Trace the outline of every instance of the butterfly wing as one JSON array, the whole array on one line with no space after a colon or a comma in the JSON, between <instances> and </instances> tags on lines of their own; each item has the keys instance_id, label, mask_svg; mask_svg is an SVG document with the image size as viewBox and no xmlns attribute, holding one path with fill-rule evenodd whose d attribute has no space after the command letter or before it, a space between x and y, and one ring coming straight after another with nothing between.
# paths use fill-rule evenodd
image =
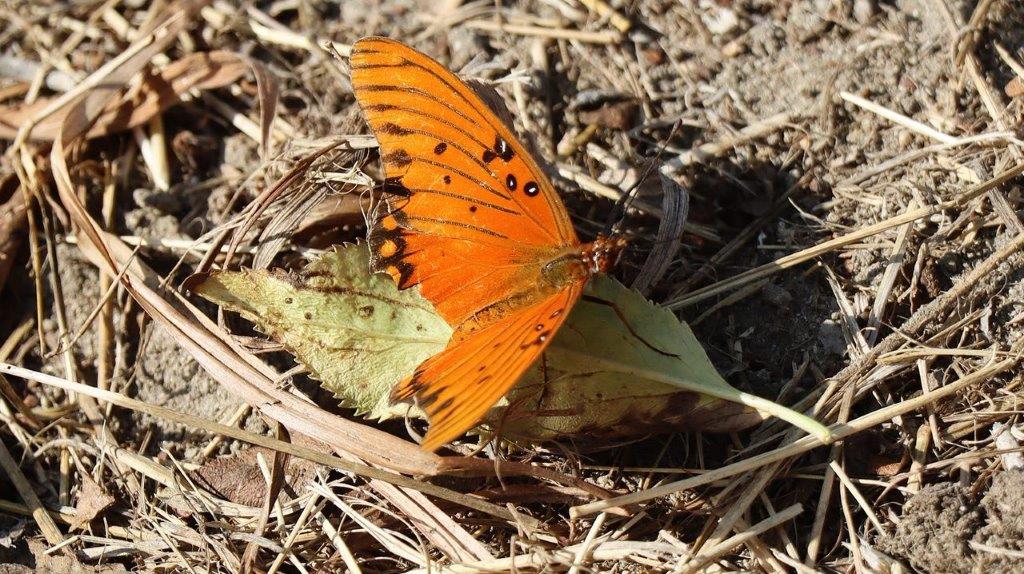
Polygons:
<instances>
[{"instance_id":1,"label":"butterfly wing","mask_svg":"<svg viewBox=\"0 0 1024 574\"><path fill-rule=\"evenodd\" d=\"M370 235L373 269L390 273L401 289L415 285L449 323L457 326L483 308L515 295L516 287L536 284L542 264L555 252L579 243L560 198L523 145L470 87L438 63L410 47L388 39L372 37L358 40L351 55L351 77L356 97L379 143L386 174L385 189L395 199L389 212L374 223Z\"/></svg>"},{"instance_id":2,"label":"butterfly wing","mask_svg":"<svg viewBox=\"0 0 1024 574\"><path fill-rule=\"evenodd\" d=\"M416 396L432 422L422 444L423 448L432 451L456 438L471 428L518 380L523 373L543 352L579 297L582 287L579 283L574 285L540 302L511 314L480 329L467 333L456 332L448 348L424 362L411 377L402 382L393 393L393 399L402 400Z\"/></svg>"}]
</instances>

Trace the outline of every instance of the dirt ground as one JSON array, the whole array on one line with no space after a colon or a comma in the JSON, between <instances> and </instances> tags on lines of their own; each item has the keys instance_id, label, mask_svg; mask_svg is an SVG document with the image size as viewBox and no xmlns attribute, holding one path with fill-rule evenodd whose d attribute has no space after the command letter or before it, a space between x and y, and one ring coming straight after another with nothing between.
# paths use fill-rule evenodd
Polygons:
<instances>
[{"instance_id":1,"label":"dirt ground","mask_svg":"<svg viewBox=\"0 0 1024 574\"><path fill-rule=\"evenodd\" d=\"M200 98L176 105L162 114L169 150L171 185L161 191L140 159L116 177L115 234L164 241L140 252L146 263L175 286L194 270L199 257L183 255L171 242L209 238L325 137L368 133L340 65L325 50L297 47L261 30L281 29L316 42L350 43L371 33L403 40L467 76L492 84L551 172L582 238L593 238L616 209L602 191L684 157L671 176L690 196L689 224L670 265L644 293L688 322L723 377L742 390L805 409L827 395L821 419L835 422L845 389L827 391L835 380L850 388L848 421L912 398L953 383L1018 349L1024 323L1024 254L1012 253L964 288L964 280L1021 232L1022 179L1014 178L963 206L954 203L964 192L1023 161L1024 95L1013 90L1013 63L1024 62L1024 3L1011 0L711 0L608 2L630 25L624 34L589 1L478 2L332 1L255 2L252 12L217 3L187 28L191 47L175 46L170 53L224 48L263 63L280 84L278 115L293 131L269 166L261 167L260 144ZM1014 367L954 395L887 419L836 447L785 460L755 503L742 481L723 489L719 483L650 503L620 539L691 547L743 531L738 525L717 533L716 526L739 499L743 524L755 524L796 503L804 505L798 518L760 534L756 543L733 545L707 563L723 571L800 571L811 566L830 572L1011 572L1024 570L1024 470L1006 470L1006 452L1020 446L998 441L991 424L1019 425L1020 370ZM224 422L243 404L120 290L116 291L112 389L144 402ZM686 473L647 473L647 468L712 469L779 446L778 424L734 435L660 435L594 454L573 453L571 443L513 455L575 472L618 493L637 491ZM125 41L101 32L114 20L89 19L98 2L56 4L53 16L26 1L0 4L0 54L36 63L78 29L86 30L78 48L50 64L59 72L91 73L125 47ZM141 412L115 410L108 423L125 448L155 459L200 465L209 434ZM101 297L98 269L68 240L67 215L59 209L51 217L62 300L71 332L91 319ZM685 298L698 289L920 208L934 212L819 254L780 272L695 302ZM99 215L103 166L139 153L131 132L99 138L78 150L88 207ZM35 316L36 285L26 242L3 291L0 339ZM629 286L656 247L658 215L632 208L620 223L632 244L614 275ZM29 541L42 539L31 518L0 508L0 563L43 565ZM499 557L510 556L533 536L468 513L455 518ZM360 531L351 549L366 572L406 571L418 564ZM191 550L183 561L157 553L85 562L99 570L108 562L141 571L183 571L202 562ZM67 372L62 356L44 357L29 333L4 360L63 378ZM72 346L81 380L93 380L99 364L100 331L93 325ZM252 76L212 92L255 122L259 119ZM621 557L591 563L595 571L671 571L686 561L676 556L645 561ZM302 249L361 238L366 230L350 209L325 236L289 244ZM60 457L51 452L31 457L0 427L0 435L30 476L55 473ZM302 551L317 573L343 568L333 547L311 534ZM584 521L529 542L550 550L583 542L593 522ZM44 408L63 405L65 394L11 377L16 392ZM520 508L550 523L568 522L568 505L526 498ZM499 18L510 24L607 34L606 40L492 29ZM61 338L53 286L46 283L45 348L56 349ZM819 492L836 476L827 464L834 455L860 490L856 496L837 481L821 511ZM366 515L404 536L416 534L389 506ZM20 101L22 78L0 64L5 107ZM151 7L145 2L113 2L114 9L138 28ZM339 172L362 159L365 173L380 178L378 158L374 154L339 156ZM925 307L954 291L961 295L923 325L913 323ZM644 205L662 206L663 190L653 175L639 190ZM140 525L131 504L118 504L113 522ZM4 138L1 177L14 172L13 144ZM454 564L456 555L427 541L425 553ZM302 258L286 248L274 266L298 267ZM57 508L51 483L34 483L45 503ZM253 413L239 426L265 433L266 421ZM284 526L268 534L268 549L289 536ZM225 455L247 448L229 439L214 452ZM292 366L288 356L266 355L283 372ZM34 142L32 155L44 163L49 144ZM896 353L923 350L913 361L895 362ZM498 489L494 481L462 487L468 491ZM85 427L80 414L66 414L69 428ZM872 356L872 349L898 339L898 346ZM238 334L254 334L238 321L229 323ZM752 137L742 130L772 124ZM181 514L191 529L203 520ZM231 571L227 561L204 571ZM244 543L227 544L241 558ZM406 437L401 424L383 427ZM216 308L196 301L213 318Z\"/></svg>"}]
</instances>

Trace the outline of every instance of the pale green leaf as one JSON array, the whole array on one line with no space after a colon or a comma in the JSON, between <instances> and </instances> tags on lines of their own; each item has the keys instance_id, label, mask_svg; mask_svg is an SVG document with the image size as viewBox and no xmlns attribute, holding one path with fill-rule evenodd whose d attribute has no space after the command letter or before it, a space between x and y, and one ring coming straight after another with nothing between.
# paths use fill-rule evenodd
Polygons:
<instances>
[{"instance_id":1,"label":"pale green leaf","mask_svg":"<svg viewBox=\"0 0 1024 574\"><path fill-rule=\"evenodd\" d=\"M378 417L388 410L390 388L425 360L444 348L453 330L415 290L398 291L389 275L370 275L365 246L350 245L337 248L311 263L300 273L251 270L212 273L193 289L200 295L252 321L259 329L284 346L347 406L362 414Z\"/></svg>"}]
</instances>

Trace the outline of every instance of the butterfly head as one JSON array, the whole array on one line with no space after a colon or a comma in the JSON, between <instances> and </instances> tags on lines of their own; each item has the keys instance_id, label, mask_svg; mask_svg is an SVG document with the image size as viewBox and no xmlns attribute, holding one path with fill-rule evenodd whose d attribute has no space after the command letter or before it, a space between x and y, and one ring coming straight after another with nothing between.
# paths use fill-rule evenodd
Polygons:
<instances>
[{"instance_id":1,"label":"butterfly head","mask_svg":"<svg viewBox=\"0 0 1024 574\"><path fill-rule=\"evenodd\" d=\"M582 258L590 273L607 273L615 264L628 243L625 237L618 235L603 236L599 235L593 242L583 247L581 252Z\"/></svg>"}]
</instances>

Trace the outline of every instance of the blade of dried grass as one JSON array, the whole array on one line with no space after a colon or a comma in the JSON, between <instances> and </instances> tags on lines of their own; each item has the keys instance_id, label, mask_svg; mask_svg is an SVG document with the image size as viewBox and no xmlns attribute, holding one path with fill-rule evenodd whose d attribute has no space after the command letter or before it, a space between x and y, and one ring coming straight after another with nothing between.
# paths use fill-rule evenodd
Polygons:
<instances>
[{"instance_id":1,"label":"blade of dried grass","mask_svg":"<svg viewBox=\"0 0 1024 574\"><path fill-rule=\"evenodd\" d=\"M872 346L876 343L883 317L898 276L908 258L908 247L912 231L914 227L914 223L908 223L899 229L897 236L889 256L889 260L876 291L875 300L869 315L867 323L868 332L866 337L868 345ZM913 207L916 203L912 201L909 207Z\"/></svg>"},{"instance_id":2,"label":"blade of dried grass","mask_svg":"<svg viewBox=\"0 0 1024 574\"><path fill-rule=\"evenodd\" d=\"M700 145L693 149L684 151L678 156L665 162L660 169L664 174L669 175L676 173L689 166L712 157L717 157L742 144L765 136L787 125L791 124L799 118L799 114L788 112L782 112L749 125L734 133L730 133L716 141ZM670 145L667 149L674 150Z\"/></svg>"},{"instance_id":3,"label":"blade of dried grass","mask_svg":"<svg viewBox=\"0 0 1024 574\"><path fill-rule=\"evenodd\" d=\"M26 215L27 207L25 196L18 188L18 180L12 173L0 177L0 221L0 291L4 287L22 241L22 234L28 223Z\"/></svg>"},{"instance_id":4,"label":"blade of dried grass","mask_svg":"<svg viewBox=\"0 0 1024 574\"><path fill-rule=\"evenodd\" d=\"M821 491L819 495L814 522L811 529L804 564L810 568L818 562L818 556L822 543L822 537L835 480L835 472L830 468L826 468ZM847 423L853 398L853 388L849 387L844 395L838 420L839 423ZM842 453L843 444L837 441L830 450L829 460L838 460Z\"/></svg>"},{"instance_id":5,"label":"blade of dried grass","mask_svg":"<svg viewBox=\"0 0 1024 574\"><path fill-rule=\"evenodd\" d=\"M841 98L861 108L926 137L936 140L947 145L956 145L959 140L955 137L946 134L923 123L891 110L854 94L842 90L839 94Z\"/></svg>"},{"instance_id":6,"label":"blade of dried grass","mask_svg":"<svg viewBox=\"0 0 1024 574\"><path fill-rule=\"evenodd\" d=\"M430 556L421 552L406 540L404 536L397 535L368 519L349 504L342 500L333 490L318 483L313 483L310 488L319 495L331 503L361 527L384 547L396 556L418 565L425 566L430 563Z\"/></svg>"},{"instance_id":7,"label":"blade of dried grass","mask_svg":"<svg viewBox=\"0 0 1024 574\"><path fill-rule=\"evenodd\" d=\"M579 574L580 570L590 558L590 553L595 541L603 526L608 514L602 513L595 519L574 559L570 568L567 574Z\"/></svg>"},{"instance_id":8,"label":"blade of dried grass","mask_svg":"<svg viewBox=\"0 0 1024 574\"><path fill-rule=\"evenodd\" d=\"M880 535L885 535L887 531L879 520L872 507L857 487L836 460L829 461L829 467L840 480L843 485L855 499L877 530Z\"/></svg>"},{"instance_id":9,"label":"blade of dried grass","mask_svg":"<svg viewBox=\"0 0 1024 574\"><path fill-rule=\"evenodd\" d=\"M487 32L517 34L523 35L600 44L614 44L619 42L623 36L617 31L612 30L596 31L589 31L564 28L557 28L524 24L511 24L489 20L471 20L463 23L463 27Z\"/></svg>"},{"instance_id":10,"label":"blade of dried grass","mask_svg":"<svg viewBox=\"0 0 1024 574\"><path fill-rule=\"evenodd\" d=\"M260 142L261 156L265 162L271 158L271 134L277 109L279 90L279 85L277 81L262 64L249 58L248 63L256 78L260 117Z\"/></svg>"},{"instance_id":11,"label":"blade of dried grass","mask_svg":"<svg viewBox=\"0 0 1024 574\"><path fill-rule=\"evenodd\" d=\"M373 480L370 485L396 507L402 509L418 530L451 559L455 561L489 560L494 558L488 547L475 538L453 519L426 498L422 493L407 489L403 490L383 481Z\"/></svg>"}]
</instances>

